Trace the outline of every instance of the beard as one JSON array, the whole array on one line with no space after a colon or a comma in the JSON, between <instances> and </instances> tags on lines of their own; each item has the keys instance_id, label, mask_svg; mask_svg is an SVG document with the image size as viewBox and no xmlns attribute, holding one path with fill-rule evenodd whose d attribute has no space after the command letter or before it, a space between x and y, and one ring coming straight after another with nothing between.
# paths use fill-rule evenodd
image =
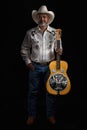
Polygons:
<instances>
[{"instance_id":1,"label":"beard","mask_svg":"<svg viewBox=\"0 0 87 130\"><path fill-rule=\"evenodd\" d=\"M48 27L47 26L49 25L47 23L43 22L42 22L37 25L42 26Z\"/></svg>"}]
</instances>

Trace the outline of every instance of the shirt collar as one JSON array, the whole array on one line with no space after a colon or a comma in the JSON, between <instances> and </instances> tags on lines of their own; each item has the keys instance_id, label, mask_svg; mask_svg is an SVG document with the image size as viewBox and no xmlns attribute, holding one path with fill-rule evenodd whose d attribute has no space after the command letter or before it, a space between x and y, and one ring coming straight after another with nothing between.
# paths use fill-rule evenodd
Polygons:
<instances>
[{"instance_id":1,"label":"shirt collar","mask_svg":"<svg viewBox=\"0 0 87 130\"><path fill-rule=\"evenodd\" d=\"M53 28L52 28L48 25L47 29L45 30L53 34L53 30L54 32ZM36 34L37 33L40 31L40 27L38 25L35 30Z\"/></svg>"},{"instance_id":2,"label":"shirt collar","mask_svg":"<svg viewBox=\"0 0 87 130\"><path fill-rule=\"evenodd\" d=\"M46 30L50 32L52 31L51 26L50 28L49 24ZM41 30L39 26L37 26L37 31Z\"/></svg>"}]
</instances>

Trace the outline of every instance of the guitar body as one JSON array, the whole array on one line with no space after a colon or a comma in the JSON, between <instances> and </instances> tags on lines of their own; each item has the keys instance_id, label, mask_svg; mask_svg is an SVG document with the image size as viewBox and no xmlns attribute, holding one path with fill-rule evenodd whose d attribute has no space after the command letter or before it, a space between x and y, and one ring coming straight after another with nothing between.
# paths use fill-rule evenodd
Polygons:
<instances>
[{"instance_id":1,"label":"guitar body","mask_svg":"<svg viewBox=\"0 0 87 130\"><path fill-rule=\"evenodd\" d=\"M57 94L61 95L64 95L68 93L69 93L70 89L71 89L71 85L70 80L67 74L68 64L66 61L60 60L60 68L59 69L55 66L57 66L57 62L56 61L52 61L49 65L50 73L50 75L46 83L46 88L49 93L55 95L59 95Z\"/></svg>"}]
</instances>

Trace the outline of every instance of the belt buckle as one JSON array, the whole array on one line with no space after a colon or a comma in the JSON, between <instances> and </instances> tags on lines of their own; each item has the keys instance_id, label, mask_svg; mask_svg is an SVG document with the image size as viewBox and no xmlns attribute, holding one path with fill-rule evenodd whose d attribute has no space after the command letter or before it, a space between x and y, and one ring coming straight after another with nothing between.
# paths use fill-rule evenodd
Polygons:
<instances>
[{"instance_id":1,"label":"belt buckle","mask_svg":"<svg viewBox=\"0 0 87 130\"><path fill-rule=\"evenodd\" d=\"M48 64L49 63L40 63L40 65L44 66Z\"/></svg>"}]
</instances>

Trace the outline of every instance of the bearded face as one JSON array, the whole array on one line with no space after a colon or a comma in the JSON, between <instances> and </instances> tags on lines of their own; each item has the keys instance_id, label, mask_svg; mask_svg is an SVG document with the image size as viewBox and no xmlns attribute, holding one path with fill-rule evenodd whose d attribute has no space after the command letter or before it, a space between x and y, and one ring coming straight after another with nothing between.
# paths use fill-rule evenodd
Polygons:
<instances>
[{"instance_id":1,"label":"bearded face","mask_svg":"<svg viewBox=\"0 0 87 130\"><path fill-rule=\"evenodd\" d=\"M39 14L38 17L38 25L41 26L48 26L49 20L50 19L48 15L46 14Z\"/></svg>"}]
</instances>

